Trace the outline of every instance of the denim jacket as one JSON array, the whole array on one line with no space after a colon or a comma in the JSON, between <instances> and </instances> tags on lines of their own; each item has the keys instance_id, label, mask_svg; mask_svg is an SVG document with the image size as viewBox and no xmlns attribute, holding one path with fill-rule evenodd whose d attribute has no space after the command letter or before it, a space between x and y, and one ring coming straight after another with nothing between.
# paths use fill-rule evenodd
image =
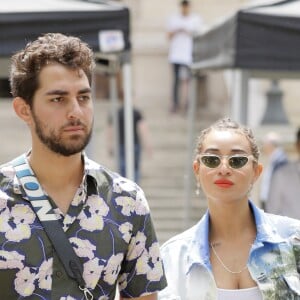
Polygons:
<instances>
[{"instance_id":1,"label":"denim jacket","mask_svg":"<svg viewBox=\"0 0 300 300\"><path fill-rule=\"evenodd\" d=\"M247 264L249 272L261 291L264 300L300 299L300 280L299 276L300 268L300 221L286 217L268 214L264 212L249 201L249 205L253 212L257 230L257 236L251 248ZM168 282L168 286L164 290L159 293L159 299L170 300L217 300L217 287L214 279L210 262L209 239L209 213L208 211L196 225L184 232L172 238L163 245L161 249L163 260Z\"/></svg>"}]
</instances>

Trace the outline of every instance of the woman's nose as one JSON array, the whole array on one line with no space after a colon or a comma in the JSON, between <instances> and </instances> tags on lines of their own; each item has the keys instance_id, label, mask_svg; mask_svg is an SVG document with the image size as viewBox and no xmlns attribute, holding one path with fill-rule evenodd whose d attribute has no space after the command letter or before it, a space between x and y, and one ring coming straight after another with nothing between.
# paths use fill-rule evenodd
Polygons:
<instances>
[{"instance_id":1,"label":"woman's nose","mask_svg":"<svg viewBox=\"0 0 300 300\"><path fill-rule=\"evenodd\" d=\"M221 160L221 162L219 168L219 172L222 174L226 174L231 173L231 169L228 163L228 159L224 157Z\"/></svg>"}]
</instances>

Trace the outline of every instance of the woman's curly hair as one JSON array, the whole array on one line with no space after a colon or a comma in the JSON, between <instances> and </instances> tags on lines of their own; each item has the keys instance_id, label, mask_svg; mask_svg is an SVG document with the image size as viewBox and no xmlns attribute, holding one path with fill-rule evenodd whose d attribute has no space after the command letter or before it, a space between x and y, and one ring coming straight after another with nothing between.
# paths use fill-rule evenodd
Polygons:
<instances>
[{"instance_id":1,"label":"woman's curly hair","mask_svg":"<svg viewBox=\"0 0 300 300\"><path fill-rule=\"evenodd\" d=\"M257 141L256 140L251 129L248 127L241 125L238 123L234 121L229 118L224 118L217 121L209 127L201 131L201 132L197 140L196 152L196 156L202 152L202 148L204 140L208 133L212 131L213 130L234 130L240 133L245 136L248 140L250 144L251 150L253 156L256 160L257 162L259 159L260 153Z\"/></svg>"}]
</instances>

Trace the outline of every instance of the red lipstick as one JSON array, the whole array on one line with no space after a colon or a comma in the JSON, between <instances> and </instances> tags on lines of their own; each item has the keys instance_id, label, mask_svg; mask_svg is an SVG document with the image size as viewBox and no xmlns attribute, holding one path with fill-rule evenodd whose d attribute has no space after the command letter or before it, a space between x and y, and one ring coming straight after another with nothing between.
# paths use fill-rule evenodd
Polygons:
<instances>
[{"instance_id":1,"label":"red lipstick","mask_svg":"<svg viewBox=\"0 0 300 300\"><path fill-rule=\"evenodd\" d=\"M219 186L219 187L226 188L230 188L234 183L232 181L225 179L219 179L217 180L213 183Z\"/></svg>"}]
</instances>

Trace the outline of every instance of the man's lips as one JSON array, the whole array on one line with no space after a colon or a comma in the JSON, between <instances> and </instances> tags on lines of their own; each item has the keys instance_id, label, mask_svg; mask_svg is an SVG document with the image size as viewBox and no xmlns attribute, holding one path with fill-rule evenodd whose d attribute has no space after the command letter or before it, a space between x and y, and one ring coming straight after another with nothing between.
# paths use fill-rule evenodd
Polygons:
<instances>
[{"instance_id":1,"label":"man's lips","mask_svg":"<svg viewBox=\"0 0 300 300\"><path fill-rule=\"evenodd\" d=\"M232 186L234 183L232 181L225 179L219 179L214 182L214 183L219 186L222 187L228 188Z\"/></svg>"},{"instance_id":2,"label":"man's lips","mask_svg":"<svg viewBox=\"0 0 300 300\"><path fill-rule=\"evenodd\" d=\"M84 127L82 126L67 126L69 127L65 127L64 130L64 131L69 132L74 132L83 131L84 129Z\"/></svg>"}]
</instances>

